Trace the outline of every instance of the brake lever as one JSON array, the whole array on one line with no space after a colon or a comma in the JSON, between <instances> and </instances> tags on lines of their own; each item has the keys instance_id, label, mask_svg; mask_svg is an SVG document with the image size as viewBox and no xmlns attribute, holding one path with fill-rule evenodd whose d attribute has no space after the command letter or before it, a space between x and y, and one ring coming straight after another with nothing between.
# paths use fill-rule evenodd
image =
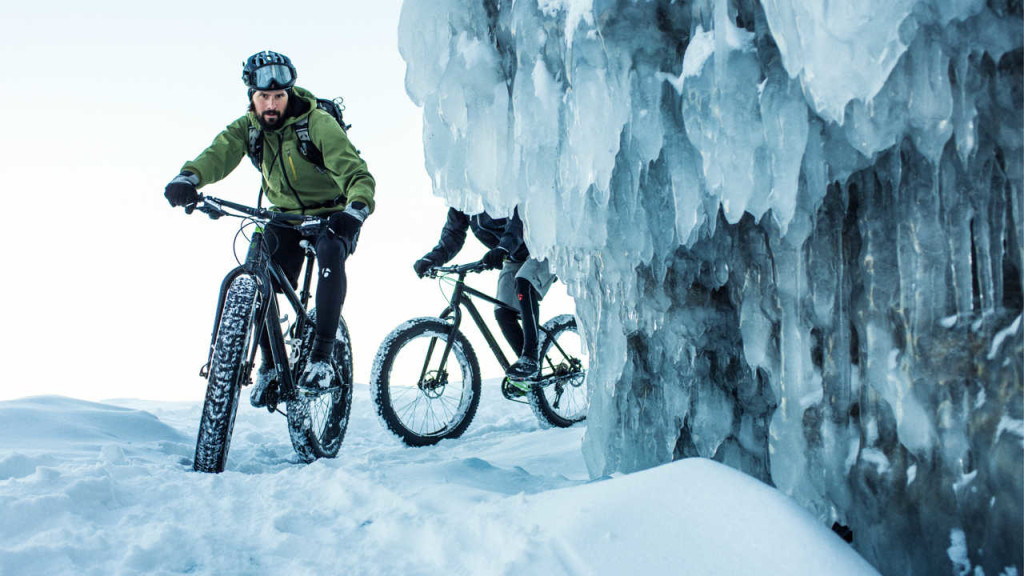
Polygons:
<instances>
[{"instance_id":1,"label":"brake lever","mask_svg":"<svg viewBox=\"0 0 1024 576\"><path fill-rule=\"evenodd\" d=\"M201 194L197 201L185 207L186 214L191 214L193 211L198 210L208 216L212 220L216 220L227 214L216 202L210 202L203 196Z\"/></svg>"},{"instance_id":2,"label":"brake lever","mask_svg":"<svg viewBox=\"0 0 1024 576\"><path fill-rule=\"evenodd\" d=\"M191 203L184 206L184 210L187 215L191 215L199 206L200 202L205 201L205 196L202 194L198 194L196 199Z\"/></svg>"}]
</instances>

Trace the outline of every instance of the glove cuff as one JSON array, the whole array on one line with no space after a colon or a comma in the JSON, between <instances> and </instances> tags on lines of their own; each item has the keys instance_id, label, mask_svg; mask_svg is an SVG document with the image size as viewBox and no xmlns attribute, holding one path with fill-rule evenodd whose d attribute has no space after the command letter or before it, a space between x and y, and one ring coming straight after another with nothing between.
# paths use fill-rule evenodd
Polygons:
<instances>
[{"instance_id":1,"label":"glove cuff","mask_svg":"<svg viewBox=\"0 0 1024 576\"><path fill-rule=\"evenodd\" d=\"M369 213L369 208L363 203L358 201L349 204L343 212L358 220L360 223L364 222Z\"/></svg>"},{"instance_id":2,"label":"glove cuff","mask_svg":"<svg viewBox=\"0 0 1024 576\"><path fill-rule=\"evenodd\" d=\"M189 184L194 187L198 187L199 183L199 177L196 175L188 171L184 171L171 180L171 183Z\"/></svg>"}]
</instances>

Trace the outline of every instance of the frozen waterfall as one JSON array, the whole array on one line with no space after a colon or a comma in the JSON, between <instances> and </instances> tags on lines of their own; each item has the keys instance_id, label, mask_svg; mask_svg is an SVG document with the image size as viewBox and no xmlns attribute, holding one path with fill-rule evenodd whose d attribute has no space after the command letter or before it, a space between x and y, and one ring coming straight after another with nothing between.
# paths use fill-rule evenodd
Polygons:
<instances>
[{"instance_id":1,"label":"frozen waterfall","mask_svg":"<svg viewBox=\"0 0 1024 576\"><path fill-rule=\"evenodd\" d=\"M508 213L518 204L533 255L547 257L574 299L593 363L588 381L592 404L583 449L592 476L637 470L691 455L713 458L775 485L826 522L849 526L856 549L886 574L1021 574L1024 563L1024 333L1021 326L1024 223L1024 19L1020 0L864 0L856 2L801 2L790 0L405 0L399 32L408 94L424 111L425 165L436 193L461 210Z\"/></svg>"}]
</instances>

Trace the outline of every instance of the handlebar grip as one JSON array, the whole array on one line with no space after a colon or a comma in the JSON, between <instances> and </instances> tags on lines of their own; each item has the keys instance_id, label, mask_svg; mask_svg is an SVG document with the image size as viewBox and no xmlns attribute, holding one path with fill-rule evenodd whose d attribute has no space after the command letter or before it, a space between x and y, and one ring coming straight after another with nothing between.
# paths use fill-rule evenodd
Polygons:
<instances>
[{"instance_id":1,"label":"handlebar grip","mask_svg":"<svg viewBox=\"0 0 1024 576\"><path fill-rule=\"evenodd\" d=\"M443 266L433 267L426 273L433 277L442 274L458 274L483 272L491 269L481 260L465 264L452 266Z\"/></svg>"},{"instance_id":2,"label":"handlebar grip","mask_svg":"<svg viewBox=\"0 0 1024 576\"><path fill-rule=\"evenodd\" d=\"M489 267L481 260L463 265L462 268L468 272L480 272L484 271L489 270Z\"/></svg>"}]
</instances>

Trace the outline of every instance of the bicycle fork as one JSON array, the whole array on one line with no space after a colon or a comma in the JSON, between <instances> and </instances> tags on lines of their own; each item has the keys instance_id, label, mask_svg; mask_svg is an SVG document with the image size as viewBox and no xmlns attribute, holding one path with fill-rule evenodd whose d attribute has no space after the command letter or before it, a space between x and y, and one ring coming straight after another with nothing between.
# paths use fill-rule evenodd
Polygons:
<instances>
[{"instance_id":1,"label":"bicycle fork","mask_svg":"<svg viewBox=\"0 0 1024 576\"><path fill-rule=\"evenodd\" d=\"M252 275L244 266L239 266L232 270L227 274L222 282L219 293L214 321L212 329L207 361L200 369L200 376L205 379L209 376L209 371L212 361L217 335L223 312L223 308L228 291L233 282L238 278L244 275Z\"/></svg>"},{"instance_id":2,"label":"bicycle fork","mask_svg":"<svg viewBox=\"0 0 1024 576\"><path fill-rule=\"evenodd\" d=\"M430 372L430 364L437 345L437 337L431 338L418 381L418 387L425 392L429 392L446 385L448 376L446 368L450 353L461 323L461 312L460 305L462 297L462 284L457 284L449 305L442 312L439 317L442 319L446 319L453 314L452 324L449 330L439 364L436 369L436 376L432 379L427 379Z\"/></svg>"}]
</instances>

